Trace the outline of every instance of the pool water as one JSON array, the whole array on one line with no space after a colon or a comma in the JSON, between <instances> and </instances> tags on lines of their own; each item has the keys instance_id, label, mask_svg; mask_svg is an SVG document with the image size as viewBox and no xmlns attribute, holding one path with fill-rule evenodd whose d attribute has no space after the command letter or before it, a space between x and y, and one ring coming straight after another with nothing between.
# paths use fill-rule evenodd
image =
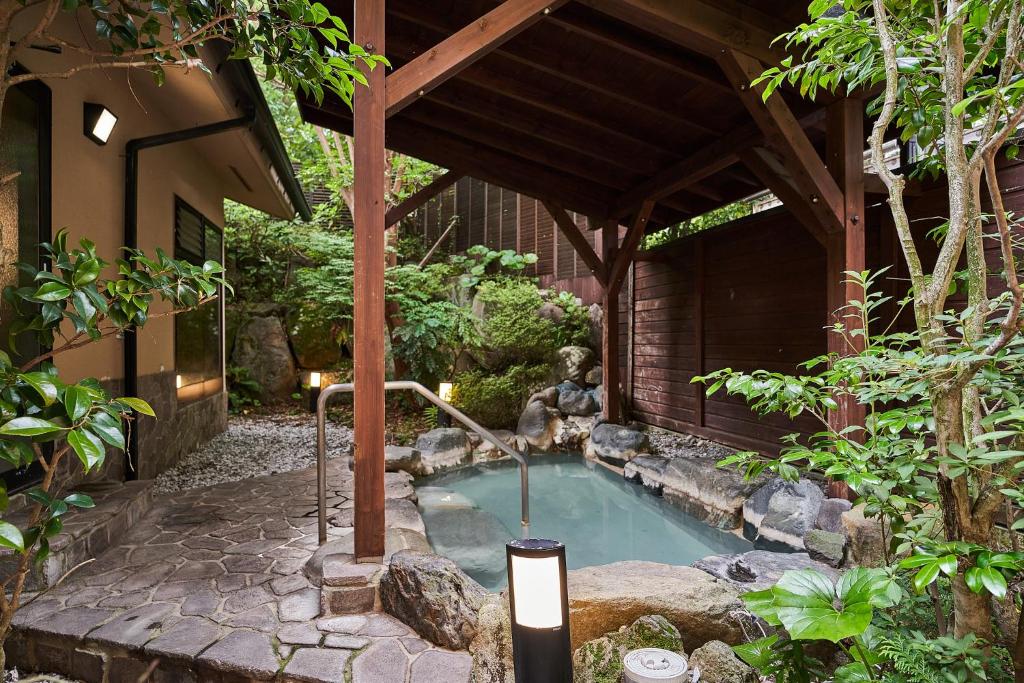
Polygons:
<instances>
[{"instance_id":1,"label":"pool water","mask_svg":"<svg viewBox=\"0 0 1024 683\"><path fill-rule=\"evenodd\" d=\"M570 569L627 560L645 560L685 566L708 555L751 551L752 545L738 535L711 527L670 505L661 498L601 466L572 455L547 455L530 457L530 536L561 540L566 544L567 564ZM520 491L518 466L511 462L485 464L428 477L417 482L419 504L430 541L436 552L455 560L468 574L490 590L500 590L506 583L505 541L520 536Z\"/></svg>"}]
</instances>

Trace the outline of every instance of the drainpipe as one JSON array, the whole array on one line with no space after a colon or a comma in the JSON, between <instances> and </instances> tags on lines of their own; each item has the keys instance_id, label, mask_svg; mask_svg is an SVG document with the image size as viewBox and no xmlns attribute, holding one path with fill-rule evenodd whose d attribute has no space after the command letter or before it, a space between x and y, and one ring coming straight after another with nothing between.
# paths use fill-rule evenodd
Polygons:
<instances>
[{"instance_id":1,"label":"drainpipe","mask_svg":"<svg viewBox=\"0 0 1024 683\"><path fill-rule=\"evenodd\" d=\"M245 115L219 122L129 140L125 147L126 168L125 177L124 225L123 243L126 248L138 249L138 198L139 152L146 149L192 140L250 126L256 121L255 109L250 109ZM123 338L123 370L126 396L138 396L137 358L138 354L137 339L134 326L130 326ZM130 429L128 443L128 466L125 477L130 480L138 479L138 428Z\"/></svg>"}]
</instances>

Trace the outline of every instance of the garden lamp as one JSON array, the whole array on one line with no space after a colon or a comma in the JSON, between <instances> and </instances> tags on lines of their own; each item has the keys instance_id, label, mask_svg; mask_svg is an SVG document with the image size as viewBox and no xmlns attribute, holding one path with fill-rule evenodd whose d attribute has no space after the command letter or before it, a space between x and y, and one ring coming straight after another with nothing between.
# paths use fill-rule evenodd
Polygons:
<instances>
[{"instance_id":1,"label":"garden lamp","mask_svg":"<svg viewBox=\"0 0 1024 683\"><path fill-rule=\"evenodd\" d=\"M569 624L565 551L564 543L546 539L520 539L506 543L515 683L571 683L573 679Z\"/></svg>"},{"instance_id":2,"label":"garden lamp","mask_svg":"<svg viewBox=\"0 0 1024 683\"><path fill-rule=\"evenodd\" d=\"M311 371L309 377L309 411L315 413L317 410L317 405L321 390L321 373L316 371Z\"/></svg>"},{"instance_id":3,"label":"garden lamp","mask_svg":"<svg viewBox=\"0 0 1024 683\"><path fill-rule=\"evenodd\" d=\"M104 106L100 104L85 102L84 107L83 133L91 140L98 145L106 145L118 120L117 116Z\"/></svg>"},{"instance_id":4,"label":"garden lamp","mask_svg":"<svg viewBox=\"0 0 1024 683\"><path fill-rule=\"evenodd\" d=\"M438 397L446 403L450 403L453 396L454 384L450 382L440 382L438 390ZM449 413L443 409L439 408L437 419L437 423L439 427L447 428L451 426L451 417Z\"/></svg>"}]
</instances>

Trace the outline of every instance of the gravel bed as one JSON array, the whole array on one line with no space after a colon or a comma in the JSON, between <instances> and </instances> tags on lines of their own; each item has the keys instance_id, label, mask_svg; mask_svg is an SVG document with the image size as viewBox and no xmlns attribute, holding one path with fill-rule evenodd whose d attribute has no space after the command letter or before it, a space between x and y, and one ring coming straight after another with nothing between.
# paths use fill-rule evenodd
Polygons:
<instances>
[{"instance_id":1,"label":"gravel bed","mask_svg":"<svg viewBox=\"0 0 1024 683\"><path fill-rule=\"evenodd\" d=\"M316 461L316 424L314 415L237 416L229 418L228 429L186 456L176 465L158 476L155 485L157 492L166 493L294 470L314 466ZM328 458L349 454L352 443L352 431L347 427L327 423Z\"/></svg>"},{"instance_id":2,"label":"gravel bed","mask_svg":"<svg viewBox=\"0 0 1024 683\"><path fill-rule=\"evenodd\" d=\"M720 459L736 453L739 449L729 447L694 435L672 432L656 428L647 429L651 449L654 454L675 457L698 458L713 458Z\"/></svg>"}]
</instances>

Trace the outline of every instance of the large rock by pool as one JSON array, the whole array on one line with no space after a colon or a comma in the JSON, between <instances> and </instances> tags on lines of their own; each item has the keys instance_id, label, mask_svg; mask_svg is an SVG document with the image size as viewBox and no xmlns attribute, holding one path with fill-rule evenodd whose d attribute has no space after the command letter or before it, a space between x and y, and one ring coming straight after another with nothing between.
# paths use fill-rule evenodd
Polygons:
<instances>
[{"instance_id":1,"label":"large rock by pool","mask_svg":"<svg viewBox=\"0 0 1024 683\"><path fill-rule=\"evenodd\" d=\"M738 615L743 609L738 590L732 585L696 568L640 561L626 561L568 571L568 587L572 641L574 649L586 642L629 624L646 615L662 615L678 629L687 647L696 647L713 639L735 644L743 641L743 630Z\"/></svg>"},{"instance_id":2,"label":"large rock by pool","mask_svg":"<svg viewBox=\"0 0 1024 683\"><path fill-rule=\"evenodd\" d=\"M472 446L468 435L464 430L457 428L436 428L419 436L416 443L416 449L420 455L420 460L423 470L428 474L440 470L458 466L468 462L472 452Z\"/></svg>"},{"instance_id":3,"label":"large rock by pool","mask_svg":"<svg viewBox=\"0 0 1024 683\"><path fill-rule=\"evenodd\" d=\"M627 479L643 485L664 496L668 501L708 524L723 529L732 529L741 525L743 506L748 497L764 484L763 477L748 482L738 470L717 467L716 459L641 455L625 464L624 475Z\"/></svg>"},{"instance_id":4,"label":"large rock by pool","mask_svg":"<svg viewBox=\"0 0 1024 683\"><path fill-rule=\"evenodd\" d=\"M593 427L587 447L586 454L588 458L598 458L610 464L621 467L649 449L648 437L643 431L611 423L602 423Z\"/></svg>"},{"instance_id":5,"label":"large rock by pool","mask_svg":"<svg viewBox=\"0 0 1024 683\"><path fill-rule=\"evenodd\" d=\"M807 553L781 553L762 550L754 550L749 552L731 555L718 555L706 557L693 563L693 567L704 571L733 585L741 592L763 590L771 587L779 580L784 572L790 570L815 569L834 579L838 578L839 572L826 564L810 558Z\"/></svg>"}]
</instances>

